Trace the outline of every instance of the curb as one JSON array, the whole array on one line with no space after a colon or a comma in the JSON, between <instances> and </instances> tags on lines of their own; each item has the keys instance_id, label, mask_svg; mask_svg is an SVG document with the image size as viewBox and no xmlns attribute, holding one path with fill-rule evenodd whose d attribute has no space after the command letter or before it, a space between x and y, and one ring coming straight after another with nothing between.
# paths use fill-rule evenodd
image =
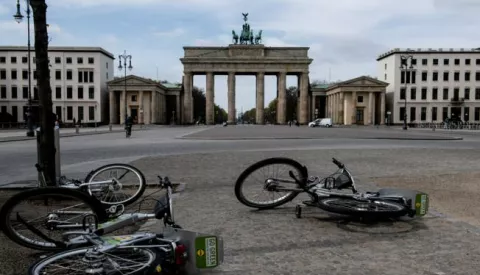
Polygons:
<instances>
[{"instance_id":1,"label":"curb","mask_svg":"<svg viewBox=\"0 0 480 275\"><path fill-rule=\"evenodd\" d=\"M355 137L349 138L341 137L343 138L333 137L223 137L225 138L219 137L220 138L212 137L176 137L176 139L195 140L210 140L214 141L225 140L312 140L335 139L352 139L387 140L409 140L432 141L452 141L463 140L463 137L450 137L428 138L420 138L410 137L406 138L398 137Z\"/></svg>"}]
</instances>

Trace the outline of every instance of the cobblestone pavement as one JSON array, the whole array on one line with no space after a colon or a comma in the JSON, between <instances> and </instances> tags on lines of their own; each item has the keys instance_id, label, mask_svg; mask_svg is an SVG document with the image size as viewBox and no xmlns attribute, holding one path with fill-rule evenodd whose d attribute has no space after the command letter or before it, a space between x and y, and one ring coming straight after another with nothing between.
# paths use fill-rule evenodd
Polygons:
<instances>
[{"instance_id":1,"label":"cobblestone pavement","mask_svg":"<svg viewBox=\"0 0 480 275\"><path fill-rule=\"evenodd\" d=\"M404 131L396 128L378 127L352 127L326 128L314 127L314 128L303 126L297 127L265 125L267 126L255 125L239 125L224 127L212 127L206 130L183 136L183 139L227 140L258 139L328 139L332 138L353 139L387 139L410 140L441 140L462 139L459 135L452 135L452 133L442 132L434 132L430 133L422 131Z\"/></svg>"}]
</instances>

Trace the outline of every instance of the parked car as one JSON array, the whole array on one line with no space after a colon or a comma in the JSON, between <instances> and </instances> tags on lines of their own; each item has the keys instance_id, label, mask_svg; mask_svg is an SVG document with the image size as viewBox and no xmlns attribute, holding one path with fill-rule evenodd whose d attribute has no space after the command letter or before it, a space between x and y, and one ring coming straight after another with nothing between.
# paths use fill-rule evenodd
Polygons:
<instances>
[{"instance_id":1,"label":"parked car","mask_svg":"<svg viewBox=\"0 0 480 275\"><path fill-rule=\"evenodd\" d=\"M311 122L309 122L308 126L311 127L332 127L332 119L330 118L320 118L322 119L317 119Z\"/></svg>"}]
</instances>

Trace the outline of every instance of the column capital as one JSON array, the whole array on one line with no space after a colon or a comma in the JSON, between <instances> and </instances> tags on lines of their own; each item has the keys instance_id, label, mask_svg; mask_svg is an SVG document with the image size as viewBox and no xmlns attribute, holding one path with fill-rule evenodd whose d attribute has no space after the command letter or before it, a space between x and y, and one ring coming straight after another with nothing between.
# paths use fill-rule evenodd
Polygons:
<instances>
[{"instance_id":1,"label":"column capital","mask_svg":"<svg viewBox=\"0 0 480 275\"><path fill-rule=\"evenodd\" d=\"M193 74L193 72L189 71L184 71L184 75L188 76L187 75L189 76Z\"/></svg>"},{"instance_id":2,"label":"column capital","mask_svg":"<svg viewBox=\"0 0 480 275\"><path fill-rule=\"evenodd\" d=\"M228 75L231 76L235 76L236 74L236 72L228 72Z\"/></svg>"},{"instance_id":3,"label":"column capital","mask_svg":"<svg viewBox=\"0 0 480 275\"><path fill-rule=\"evenodd\" d=\"M265 74L265 72L258 72L257 71L256 76L264 76Z\"/></svg>"}]
</instances>

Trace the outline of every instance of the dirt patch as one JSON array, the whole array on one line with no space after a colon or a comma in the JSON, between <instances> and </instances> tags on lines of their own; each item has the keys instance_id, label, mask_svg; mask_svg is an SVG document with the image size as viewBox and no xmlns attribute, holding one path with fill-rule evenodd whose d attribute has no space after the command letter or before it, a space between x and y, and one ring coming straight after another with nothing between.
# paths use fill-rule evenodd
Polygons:
<instances>
[{"instance_id":1,"label":"dirt patch","mask_svg":"<svg viewBox=\"0 0 480 275\"><path fill-rule=\"evenodd\" d=\"M480 195L480 172L461 172L463 173L445 174L441 174L433 176L413 177L406 176L398 177L385 177L371 178L378 187L394 187L412 189L422 191L428 193L430 197L430 208L459 220L463 221L475 226L480 226L480 212L476 211L480 208L480 200L478 199Z\"/></svg>"}]
</instances>

